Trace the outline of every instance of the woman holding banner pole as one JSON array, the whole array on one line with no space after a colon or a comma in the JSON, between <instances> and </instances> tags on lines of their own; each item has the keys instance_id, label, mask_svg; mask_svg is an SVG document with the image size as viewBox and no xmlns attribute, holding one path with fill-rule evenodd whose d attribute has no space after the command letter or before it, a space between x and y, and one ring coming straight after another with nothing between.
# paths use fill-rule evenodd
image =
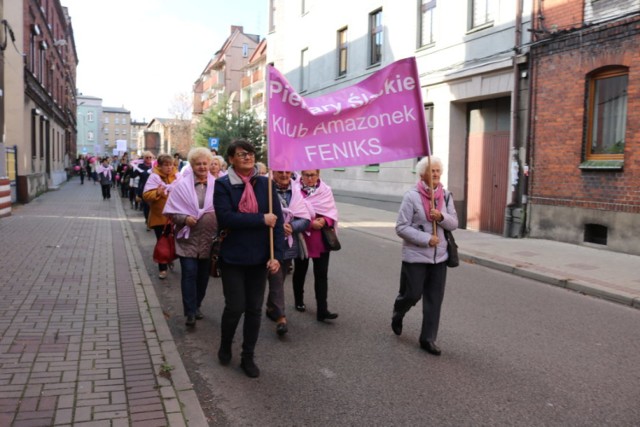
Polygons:
<instances>
[{"instance_id":1,"label":"woman holding banner pole","mask_svg":"<svg viewBox=\"0 0 640 427\"><path fill-rule=\"evenodd\" d=\"M232 342L240 319L244 313L241 367L247 376L254 378L261 374L254 360L254 350L258 337L260 328L262 308L268 273L275 273L279 270L284 250L283 216L275 191L270 194L269 187L274 184L265 176L259 176L255 161L255 147L246 140L239 139L232 142L227 149L227 156L231 166L226 175L216 180L214 204L219 226L226 234L221 246L220 254L221 274L225 304L221 324L221 341L218 353L219 362L226 366L232 359ZM273 258L271 255L270 234L273 229ZM272 213L269 206L271 202L273 207Z\"/></svg>"},{"instance_id":2,"label":"woman holding banner pole","mask_svg":"<svg viewBox=\"0 0 640 427\"><path fill-rule=\"evenodd\" d=\"M422 297L423 307L423 321L419 340L421 348L433 355L440 355L441 351L435 342L437 337L442 303L444 295L447 269L446 262L448 258L446 241L443 229L455 230L459 224L451 193L445 190L440 182L443 169L442 161L436 157L423 157L416 166L416 172L421 178L417 185L407 191L403 197L396 224L396 234L403 239L402 250L402 262L399 292L395 300L391 328L396 335L401 335L403 326L403 317Z\"/></svg>"}]
</instances>

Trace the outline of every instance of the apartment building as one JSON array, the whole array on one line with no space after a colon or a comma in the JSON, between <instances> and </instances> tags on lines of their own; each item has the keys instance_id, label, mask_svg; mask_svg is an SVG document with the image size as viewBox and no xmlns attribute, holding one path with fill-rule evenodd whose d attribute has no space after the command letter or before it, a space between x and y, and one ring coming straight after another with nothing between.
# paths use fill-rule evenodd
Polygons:
<instances>
[{"instance_id":1,"label":"apartment building","mask_svg":"<svg viewBox=\"0 0 640 427\"><path fill-rule=\"evenodd\" d=\"M442 2L431 0L364 0L356 2L307 0L301 1L270 0L270 18L267 48L267 58L303 96L316 96L352 85L396 60L416 56L432 152L442 158L445 167L443 182L454 195L461 227L486 232L514 236L522 235L525 207L526 143L528 44L531 38L531 2L519 0L453 0ZM414 169L417 158L400 161L323 171L323 176L339 194L396 200L417 180Z\"/></svg>"},{"instance_id":2,"label":"apartment building","mask_svg":"<svg viewBox=\"0 0 640 427\"><path fill-rule=\"evenodd\" d=\"M214 106L222 102L230 102L235 112L240 104L240 97L241 85L244 69L260 41L260 36L251 34L244 34L242 26L232 25L230 34L221 47L208 62L203 71L193 85L193 118L196 122L198 117Z\"/></svg>"},{"instance_id":3,"label":"apartment building","mask_svg":"<svg viewBox=\"0 0 640 427\"><path fill-rule=\"evenodd\" d=\"M129 140L131 131L131 112L123 107L105 107L102 108L101 121L101 131L100 140L103 154L112 155L121 154L124 152L129 152L134 147L133 142Z\"/></svg>"},{"instance_id":4,"label":"apartment building","mask_svg":"<svg viewBox=\"0 0 640 427\"><path fill-rule=\"evenodd\" d=\"M531 48L531 82L532 92L530 137L532 142L529 162L531 166L527 225L529 236L587 245L640 255L640 241L637 237L640 221L640 0L614 0L602 1L580 0L547 0L536 4L534 15L534 41Z\"/></svg>"},{"instance_id":5,"label":"apartment building","mask_svg":"<svg viewBox=\"0 0 640 427\"><path fill-rule=\"evenodd\" d=\"M255 113L257 118L262 121L266 121L266 74L267 58L266 54L267 48L265 38L258 45L249 59L248 63L244 68L244 76L241 82L242 87L240 100L242 105L247 107Z\"/></svg>"},{"instance_id":6,"label":"apartment building","mask_svg":"<svg viewBox=\"0 0 640 427\"><path fill-rule=\"evenodd\" d=\"M102 99L98 97L90 96L79 94L77 97L77 130L76 157L80 155L88 156L93 155L99 156L105 154L104 145L101 138L102 108Z\"/></svg>"},{"instance_id":7,"label":"apartment building","mask_svg":"<svg viewBox=\"0 0 640 427\"><path fill-rule=\"evenodd\" d=\"M76 71L78 59L75 47L73 30L67 8L63 7L59 0L3 1L3 34L7 35L7 47L3 52L4 93L5 147L15 147L16 175L12 187L18 201L26 203L51 188L55 188L66 179L76 152Z\"/></svg>"}]
</instances>

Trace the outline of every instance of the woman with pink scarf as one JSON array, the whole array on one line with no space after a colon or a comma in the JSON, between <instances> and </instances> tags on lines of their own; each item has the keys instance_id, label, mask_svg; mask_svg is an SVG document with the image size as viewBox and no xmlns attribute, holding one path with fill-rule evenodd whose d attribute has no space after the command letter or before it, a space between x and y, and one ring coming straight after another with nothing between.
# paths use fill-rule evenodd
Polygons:
<instances>
[{"instance_id":1,"label":"woman with pink scarf","mask_svg":"<svg viewBox=\"0 0 640 427\"><path fill-rule=\"evenodd\" d=\"M284 235L282 210L273 185L266 177L259 175L255 162L255 147L246 140L239 139L232 142L227 149L227 156L231 165L228 174L215 181L215 208L220 228L227 233L222 243L220 255L222 280L225 304L221 322L221 341L218 357L221 364L226 365L230 363L232 356L232 343L238 324L243 316L243 338L241 358L241 367L247 376L255 378L261 374L254 360L254 350L259 336L262 308L268 273L274 274L279 271L284 249ZM273 259L270 255L270 229L273 229ZM272 212L269 208L269 184L273 191L271 196Z\"/></svg>"},{"instance_id":2,"label":"woman with pink scarf","mask_svg":"<svg viewBox=\"0 0 640 427\"><path fill-rule=\"evenodd\" d=\"M444 295L447 269L446 262L448 258L446 241L443 229L455 230L459 224L451 193L445 190L440 182L443 167L440 158L431 157L431 170L428 170L429 158L425 157L416 164L416 172L421 178L415 186L404 194L396 224L396 234L403 239L402 252L402 262L399 292L395 300L391 328L396 335L402 335L403 319L406 313L422 298L423 321L419 341L421 348L429 353L437 356L441 354L441 350L435 343L438 332L441 308ZM438 231L433 233L434 222Z\"/></svg>"},{"instance_id":3,"label":"woman with pink scarf","mask_svg":"<svg viewBox=\"0 0 640 427\"><path fill-rule=\"evenodd\" d=\"M210 266L210 251L213 238L217 232L217 220L213 205L214 185L215 180L209 171L212 156L209 150L202 147L191 149L188 155L188 160L194 172L173 183L162 214L169 216L175 225L176 253L179 257L182 273L181 284L183 307L187 327L195 327L196 321L204 318L201 307L208 286Z\"/></svg>"},{"instance_id":4,"label":"woman with pink scarf","mask_svg":"<svg viewBox=\"0 0 640 427\"><path fill-rule=\"evenodd\" d=\"M323 240L321 230L324 226L337 227L338 215L334 197L331 189L327 184L320 180L320 170L302 170L300 180L301 191L311 213L311 223L304 236L308 254L308 258L296 258L294 262L293 285L296 310L303 312L307 310L304 301L304 283L309 264L309 259L313 259L314 287L317 306L317 321L333 320L337 318L338 314L329 311L327 302L328 290L328 276L329 256L330 252Z\"/></svg>"},{"instance_id":5,"label":"woman with pink scarf","mask_svg":"<svg viewBox=\"0 0 640 427\"><path fill-rule=\"evenodd\" d=\"M109 157L103 157L101 165L97 166L96 171L98 177L101 185L103 200L109 200L111 197L110 191L112 183L114 179L114 171L113 167L109 163Z\"/></svg>"}]
</instances>

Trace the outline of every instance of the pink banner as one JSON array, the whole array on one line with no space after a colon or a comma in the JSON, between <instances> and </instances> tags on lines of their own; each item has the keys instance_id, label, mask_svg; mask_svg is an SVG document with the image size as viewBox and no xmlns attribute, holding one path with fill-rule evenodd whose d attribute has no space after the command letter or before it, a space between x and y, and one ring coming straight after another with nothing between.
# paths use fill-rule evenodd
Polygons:
<instances>
[{"instance_id":1,"label":"pink banner","mask_svg":"<svg viewBox=\"0 0 640 427\"><path fill-rule=\"evenodd\" d=\"M324 95L312 98L301 97L273 66L268 66L268 143L269 167L273 170L298 170L332 168L380 163L427 155L429 150L420 87L415 58L412 57L394 62L355 85Z\"/></svg>"}]
</instances>

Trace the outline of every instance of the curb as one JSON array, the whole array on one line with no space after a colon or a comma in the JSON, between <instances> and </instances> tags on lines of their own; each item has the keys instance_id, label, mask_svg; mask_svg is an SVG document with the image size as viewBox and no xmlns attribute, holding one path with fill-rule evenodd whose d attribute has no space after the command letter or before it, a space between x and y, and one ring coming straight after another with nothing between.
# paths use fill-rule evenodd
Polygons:
<instances>
[{"instance_id":1,"label":"curb","mask_svg":"<svg viewBox=\"0 0 640 427\"><path fill-rule=\"evenodd\" d=\"M208 423L192 384L172 336L151 280L149 276L140 251L137 246L132 244L135 238L131 225L123 208L121 200L117 198L117 207L119 216L123 218L122 225L126 248L130 255L129 268L135 282L140 285L138 300L150 351L155 367L156 378L160 387L160 393L169 425L174 426L185 426L208 427ZM170 379L160 376L163 365L171 366ZM151 343L155 344L155 350Z\"/></svg>"}]
</instances>

